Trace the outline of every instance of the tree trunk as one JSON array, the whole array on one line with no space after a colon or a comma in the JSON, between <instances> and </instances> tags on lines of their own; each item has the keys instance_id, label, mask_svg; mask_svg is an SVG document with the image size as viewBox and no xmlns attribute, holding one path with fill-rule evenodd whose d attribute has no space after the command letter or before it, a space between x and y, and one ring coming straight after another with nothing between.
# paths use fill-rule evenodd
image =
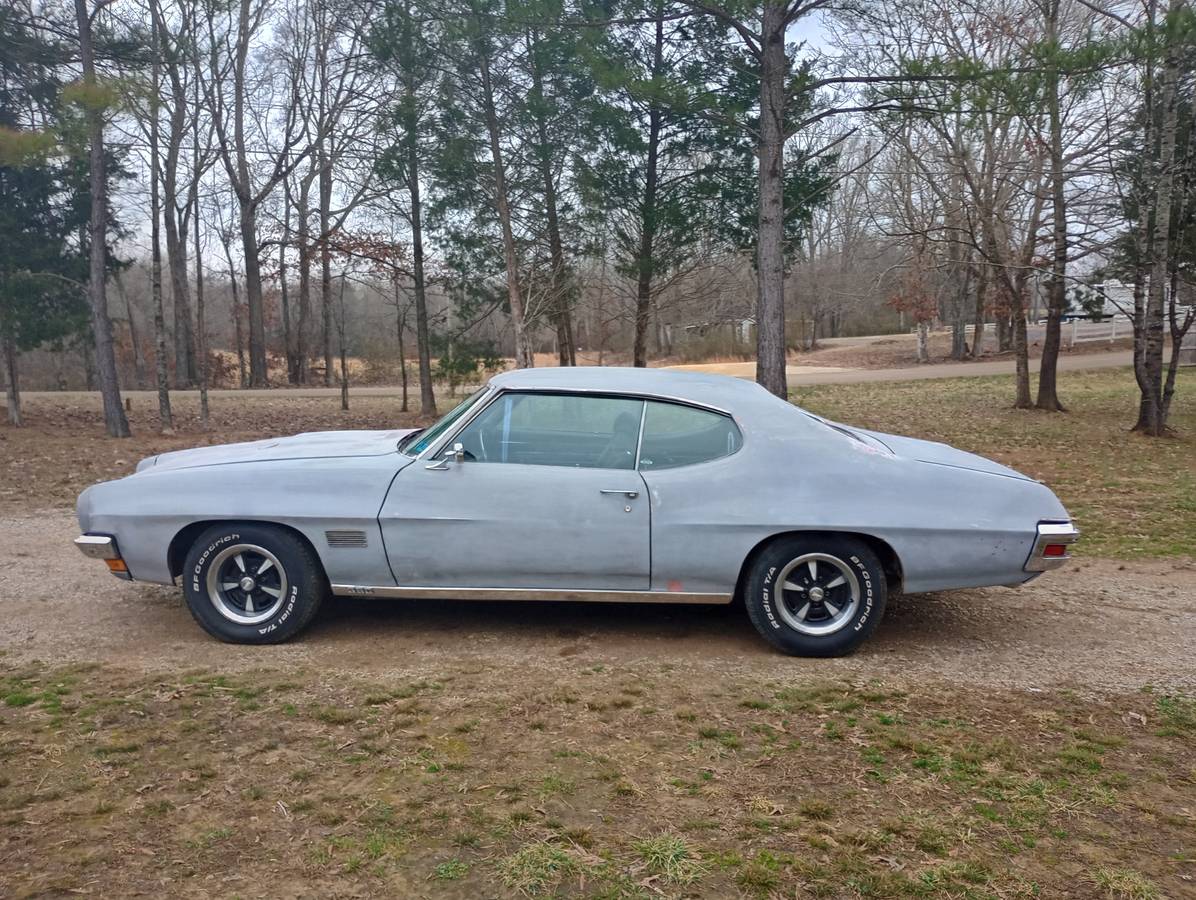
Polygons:
<instances>
[{"instance_id":1,"label":"tree trunk","mask_svg":"<svg viewBox=\"0 0 1196 900\"><path fill-rule=\"evenodd\" d=\"M502 232L507 281L508 298L514 334L516 368L529 368L534 366L534 355L527 329L519 278L517 253L513 234L511 210L507 193L505 165L500 142L500 131L496 110L490 70L489 47L479 46L478 53L483 92L483 103L493 169L495 203Z\"/></svg>"},{"instance_id":2,"label":"tree trunk","mask_svg":"<svg viewBox=\"0 0 1196 900\"><path fill-rule=\"evenodd\" d=\"M573 340L568 279L560 230L557 193L546 121L544 115L542 74L536 51L536 38L532 38L528 53L531 70L533 99L540 101L534 104L537 133L537 154L544 194L546 222L552 270L551 282L552 298L551 308L555 327L559 366L577 365Z\"/></svg>"},{"instance_id":3,"label":"tree trunk","mask_svg":"<svg viewBox=\"0 0 1196 900\"><path fill-rule=\"evenodd\" d=\"M647 364L647 334L650 321L655 241L657 227L659 179L659 150L663 113L660 103L653 94L648 111L649 124L646 168L640 226L640 243L637 261L637 278L633 349L633 366L644 368ZM664 25L662 4L657 4L654 31L652 77L659 78L663 67Z\"/></svg>"},{"instance_id":4,"label":"tree trunk","mask_svg":"<svg viewBox=\"0 0 1196 900\"><path fill-rule=\"evenodd\" d=\"M420 185L419 118L416 103L419 87L413 70L409 68L404 79L404 134L406 162L406 185L410 199L410 220L412 237L413 291L416 325L417 363L420 386L420 415L425 417L437 415L430 361L430 339L425 285L422 204ZM409 26L403 32L405 56L409 57L415 52L413 44L414 34Z\"/></svg>"},{"instance_id":5,"label":"tree trunk","mask_svg":"<svg viewBox=\"0 0 1196 900\"><path fill-rule=\"evenodd\" d=\"M284 197L283 228L279 248L279 267L280 293L284 338L284 346L288 383L295 385L300 384L300 374L294 329L292 324L286 252L291 240L291 210L293 205L288 181L284 181Z\"/></svg>"},{"instance_id":6,"label":"tree trunk","mask_svg":"<svg viewBox=\"0 0 1196 900\"><path fill-rule=\"evenodd\" d=\"M973 358L979 358L983 352L984 331L985 325L987 292L990 278L987 263L981 259L978 263L976 290L976 299L972 350L971 354Z\"/></svg>"},{"instance_id":7,"label":"tree trunk","mask_svg":"<svg viewBox=\"0 0 1196 900\"><path fill-rule=\"evenodd\" d=\"M14 340L6 334L0 333L0 356L3 360L6 388L7 420L9 424L15 427L21 427L23 423L19 382L19 352Z\"/></svg>"},{"instance_id":8,"label":"tree trunk","mask_svg":"<svg viewBox=\"0 0 1196 900\"><path fill-rule=\"evenodd\" d=\"M1161 121L1155 192L1153 200L1154 230L1150 248L1150 274L1144 309L1142 351L1136 365L1136 374L1141 393L1139 418L1133 430L1152 436L1162 436L1167 432L1163 400L1164 299L1169 270L1171 239L1172 198L1175 178L1175 159L1178 122L1177 85L1181 51L1175 36L1169 36L1160 92ZM1170 19L1182 9L1185 0L1171 0L1167 14Z\"/></svg>"},{"instance_id":9,"label":"tree trunk","mask_svg":"<svg viewBox=\"0 0 1196 900\"><path fill-rule=\"evenodd\" d=\"M963 270L962 284L957 285L958 289L952 309L952 345L951 358L955 360L963 360L966 356L966 321L967 299L971 291L972 281L972 267L969 260L961 260L960 264Z\"/></svg>"},{"instance_id":10,"label":"tree trunk","mask_svg":"<svg viewBox=\"0 0 1196 900\"><path fill-rule=\"evenodd\" d=\"M200 423L202 428L208 429L210 420L209 393L210 374L206 333L202 220L199 196L199 188L203 173L200 165L199 130L201 110L198 53L192 76L193 85L192 120L192 164L190 177L189 204L194 216L195 288L195 343L200 404ZM198 34L198 18L191 18L192 34Z\"/></svg>"},{"instance_id":11,"label":"tree trunk","mask_svg":"<svg viewBox=\"0 0 1196 900\"><path fill-rule=\"evenodd\" d=\"M249 384L249 377L247 373L242 320L242 305L240 301L238 285L231 250L226 236L222 236L222 242L227 262L232 298L232 314L239 373L239 384L241 388L246 388Z\"/></svg>"},{"instance_id":12,"label":"tree trunk","mask_svg":"<svg viewBox=\"0 0 1196 900\"><path fill-rule=\"evenodd\" d=\"M786 348L784 296L784 232L783 153L786 92L789 78L789 65L785 45L785 3L777 0L764 0L762 15L760 69L760 115L758 145L759 175L759 199L757 253L758 296L757 317L757 382L778 397L787 399Z\"/></svg>"},{"instance_id":13,"label":"tree trunk","mask_svg":"<svg viewBox=\"0 0 1196 900\"><path fill-rule=\"evenodd\" d=\"M1029 373L1026 318L1024 312L1024 302L1019 296L1014 304L1015 308L1012 319L1013 345L1015 356L1015 379L1016 383L1015 408L1027 409L1032 407Z\"/></svg>"},{"instance_id":14,"label":"tree trunk","mask_svg":"<svg viewBox=\"0 0 1196 900\"><path fill-rule=\"evenodd\" d=\"M287 379L289 384L298 384L298 367L293 345L293 332L291 322L289 289L287 279L286 247L287 243L286 230L289 226L289 220L284 228L284 235L279 245L279 268L280 298L283 327L285 361L287 372Z\"/></svg>"},{"instance_id":15,"label":"tree trunk","mask_svg":"<svg viewBox=\"0 0 1196 900\"><path fill-rule=\"evenodd\" d=\"M87 105L84 112L89 148L89 185L91 205L88 230L89 256L88 296L90 301L96 365L107 433L113 437L130 437L129 426L121 400L110 321L108 316L106 286L108 204L103 131L103 111L93 105ZM80 47L80 59L84 83L94 94L97 84L90 18L86 0L74 0Z\"/></svg>"},{"instance_id":16,"label":"tree trunk","mask_svg":"<svg viewBox=\"0 0 1196 900\"><path fill-rule=\"evenodd\" d=\"M420 385L420 416L436 416L436 409L430 361L430 341L425 285L421 195L419 183L418 150L413 131L409 129L408 162L408 186L411 202L411 212L414 294L418 366Z\"/></svg>"},{"instance_id":17,"label":"tree trunk","mask_svg":"<svg viewBox=\"0 0 1196 900\"><path fill-rule=\"evenodd\" d=\"M1196 317L1196 310L1189 308L1181 324L1178 317L1178 298L1181 285L1178 261L1173 253L1170 263L1170 297L1167 316L1171 339L1171 349L1167 365L1163 387L1161 409L1164 423L1168 422L1170 409L1174 394L1182 344ZM1186 217L1186 201L1181 201L1177 217L1179 223L1173 242L1175 246L1183 246Z\"/></svg>"},{"instance_id":18,"label":"tree trunk","mask_svg":"<svg viewBox=\"0 0 1196 900\"><path fill-rule=\"evenodd\" d=\"M82 349L83 351L83 364L85 376L85 388L89 393L97 389L97 377L95 363L95 351L92 343L84 341Z\"/></svg>"},{"instance_id":19,"label":"tree trunk","mask_svg":"<svg viewBox=\"0 0 1196 900\"><path fill-rule=\"evenodd\" d=\"M999 354L1011 351L1013 345L1012 326L1010 315L1006 309L1002 308L995 313L995 327Z\"/></svg>"},{"instance_id":20,"label":"tree trunk","mask_svg":"<svg viewBox=\"0 0 1196 900\"><path fill-rule=\"evenodd\" d=\"M181 74L182 60L171 50L166 68L171 87L171 104L169 122L169 133L163 167L163 183L167 263L170 274L174 324L175 388L186 388L195 385L197 378L194 336L192 327L187 265L187 209L195 206L189 201L181 210L178 201L178 171L182 144L187 128L187 106ZM155 0L151 7L151 16L158 35L159 59L165 51L163 36L167 34L159 3Z\"/></svg>"},{"instance_id":21,"label":"tree trunk","mask_svg":"<svg viewBox=\"0 0 1196 900\"><path fill-rule=\"evenodd\" d=\"M318 181L321 278L321 296L324 338L325 374L325 386L331 386L333 365L332 344L332 291L330 231L332 179L330 165L321 151Z\"/></svg>"},{"instance_id":22,"label":"tree trunk","mask_svg":"<svg viewBox=\"0 0 1196 900\"><path fill-rule=\"evenodd\" d=\"M345 411L349 410L349 378L347 368L347 354L345 337L346 331L346 316L344 303L345 283L345 278L342 273L339 302L338 340L339 346L340 367L341 409Z\"/></svg>"},{"instance_id":23,"label":"tree trunk","mask_svg":"<svg viewBox=\"0 0 1196 900\"><path fill-rule=\"evenodd\" d=\"M194 339L192 328L185 243L185 235L181 233L173 208L175 185L173 178L169 177L164 181L166 203L165 226L168 267L170 272L174 321L175 388L186 388L196 384L196 365Z\"/></svg>"},{"instance_id":24,"label":"tree trunk","mask_svg":"<svg viewBox=\"0 0 1196 900\"><path fill-rule=\"evenodd\" d=\"M233 102L233 122L235 158L235 173L230 164L230 180L238 200L240 234L244 259L244 288L249 328L249 385L253 387L268 387L268 376L263 298L256 226L257 200L253 195L253 185L248 158L249 152L245 134L246 70L250 47L252 0L240 0L235 55L232 68L234 97Z\"/></svg>"},{"instance_id":25,"label":"tree trunk","mask_svg":"<svg viewBox=\"0 0 1196 900\"><path fill-rule=\"evenodd\" d=\"M397 270L392 277L396 315L396 328L400 367L401 389L401 406L400 411L407 412L409 408L409 388L404 336L405 326L405 317L402 307L401 289Z\"/></svg>"},{"instance_id":26,"label":"tree trunk","mask_svg":"<svg viewBox=\"0 0 1196 900\"><path fill-rule=\"evenodd\" d=\"M930 362L928 345L929 339L929 322L924 320L919 320L916 326L916 345L917 362L921 364L925 364Z\"/></svg>"},{"instance_id":27,"label":"tree trunk","mask_svg":"<svg viewBox=\"0 0 1196 900\"><path fill-rule=\"evenodd\" d=\"M1068 259L1068 245L1066 187L1063 156L1064 152L1059 93L1059 72L1053 60L1048 66L1045 86L1049 124L1050 179L1053 211L1051 272L1048 293L1047 319L1038 384L1037 408L1049 411L1065 411L1057 396L1057 365L1061 342L1062 317L1067 307L1066 274ZM1054 42L1057 36L1059 9L1059 0L1051 0L1048 4L1047 41Z\"/></svg>"},{"instance_id":28,"label":"tree trunk","mask_svg":"<svg viewBox=\"0 0 1196 900\"><path fill-rule=\"evenodd\" d=\"M151 243L151 297L154 327L156 375L160 431L165 434L173 433L172 415L169 391L169 375L162 281L161 221L162 211L159 171L160 156L159 151L160 138L159 111L161 55L160 32L158 26L157 7L155 2L152 29L151 95L149 100L150 120Z\"/></svg>"},{"instance_id":29,"label":"tree trunk","mask_svg":"<svg viewBox=\"0 0 1196 900\"><path fill-rule=\"evenodd\" d=\"M310 229L310 211L308 202L310 186L310 182L305 180L301 185L297 210L299 219L297 232L299 276L299 302L296 344L296 352L299 370L299 384L310 384L311 284L312 248Z\"/></svg>"},{"instance_id":30,"label":"tree trunk","mask_svg":"<svg viewBox=\"0 0 1196 900\"><path fill-rule=\"evenodd\" d=\"M126 318L133 355L135 384L138 389L145 389L146 381L146 363L133 313L133 308L124 287L121 276L118 272L114 278L118 293L124 303L126 312Z\"/></svg>"},{"instance_id":31,"label":"tree trunk","mask_svg":"<svg viewBox=\"0 0 1196 900\"><path fill-rule=\"evenodd\" d=\"M200 421L202 427L207 428L210 420L209 397L209 366L206 335L204 279L202 249L201 220L199 216L198 193L198 178L192 184L193 207L195 211L194 233L196 290L195 295L196 333L196 347L198 358L198 367L200 402ZM198 160L198 149L193 159Z\"/></svg>"},{"instance_id":32,"label":"tree trunk","mask_svg":"<svg viewBox=\"0 0 1196 900\"><path fill-rule=\"evenodd\" d=\"M269 387L266 347L264 310L256 222L256 205L251 202L241 202L240 234L244 259L244 283L245 303L248 313L249 337L249 386L257 388Z\"/></svg>"}]
</instances>

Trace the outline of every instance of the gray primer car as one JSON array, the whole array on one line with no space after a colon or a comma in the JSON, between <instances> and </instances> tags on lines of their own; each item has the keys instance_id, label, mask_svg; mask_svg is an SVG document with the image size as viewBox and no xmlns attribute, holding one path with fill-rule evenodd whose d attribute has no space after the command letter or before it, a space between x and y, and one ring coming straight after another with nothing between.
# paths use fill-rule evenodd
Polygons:
<instances>
[{"instance_id":1,"label":"gray primer car","mask_svg":"<svg viewBox=\"0 0 1196 900\"><path fill-rule=\"evenodd\" d=\"M1045 485L989 460L942 444L850 428L809 414L743 379L662 370L554 367L502 373L426 431L327 432L168 453L142 460L133 476L89 487L78 499L79 548L124 578L167 584L182 582L191 612L207 631L225 640L260 643L287 639L308 623L326 594L397 597L730 603L738 594L760 633L783 651L817 656L849 652L877 627L888 594L1022 583L1064 562L1077 533L1061 503Z\"/></svg>"}]
</instances>

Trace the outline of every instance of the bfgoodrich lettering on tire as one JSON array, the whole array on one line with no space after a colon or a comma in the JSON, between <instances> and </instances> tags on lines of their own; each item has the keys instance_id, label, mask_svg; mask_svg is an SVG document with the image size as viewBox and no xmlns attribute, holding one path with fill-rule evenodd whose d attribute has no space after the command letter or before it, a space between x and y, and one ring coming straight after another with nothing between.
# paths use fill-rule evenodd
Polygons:
<instances>
[{"instance_id":1,"label":"bfgoodrich lettering on tire","mask_svg":"<svg viewBox=\"0 0 1196 900\"><path fill-rule=\"evenodd\" d=\"M253 644L275 643L287 640L305 627L313 618L329 588L321 566L308 545L286 529L268 526L230 523L215 526L203 533L189 551L182 574L186 602L194 618L207 632L224 641Z\"/></svg>"},{"instance_id":2,"label":"bfgoodrich lettering on tire","mask_svg":"<svg viewBox=\"0 0 1196 900\"><path fill-rule=\"evenodd\" d=\"M847 536L815 535L780 538L765 547L756 557L749 572L744 598L751 621L762 636L777 648L791 655L826 657L848 654L871 635L883 616L887 597L887 585L881 562L864 542Z\"/></svg>"}]
</instances>

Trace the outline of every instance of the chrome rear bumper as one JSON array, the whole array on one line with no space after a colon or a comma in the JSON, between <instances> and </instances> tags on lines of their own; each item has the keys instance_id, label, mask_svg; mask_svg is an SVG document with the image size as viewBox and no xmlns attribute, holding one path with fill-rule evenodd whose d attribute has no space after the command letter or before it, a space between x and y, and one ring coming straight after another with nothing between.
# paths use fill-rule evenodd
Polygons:
<instances>
[{"instance_id":1,"label":"chrome rear bumper","mask_svg":"<svg viewBox=\"0 0 1196 900\"><path fill-rule=\"evenodd\" d=\"M1080 538L1080 531L1071 522L1044 522L1037 525L1037 536L1031 552L1024 567L1025 571L1038 573L1058 568L1072 558L1066 549Z\"/></svg>"}]
</instances>

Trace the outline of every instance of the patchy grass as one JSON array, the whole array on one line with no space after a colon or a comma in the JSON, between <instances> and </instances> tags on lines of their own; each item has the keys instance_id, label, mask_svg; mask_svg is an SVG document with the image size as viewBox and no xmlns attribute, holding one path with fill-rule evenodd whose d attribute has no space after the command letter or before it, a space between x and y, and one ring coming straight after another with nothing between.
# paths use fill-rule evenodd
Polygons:
<instances>
[{"instance_id":1,"label":"patchy grass","mask_svg":"<svg viewBox=\"0 0 1196 900\"><path fill-rule=\"evenodd\" d=\"M666 833L635 842L633 846L650 872L673 884L688 885L698 880L706 871L698 856L684 837Z\"/></svg>"},{"instance_id":2,"label":"patchy grass","mask_svg":"<svg viewBox=\"0 0 1196 900\"><path fill-rule=\"evenodd\" d=\"M1191 556L1196 545L1196 370L1181 370L1171 416L1175 436L1157 441L1128 432L1136 417L1136 388L1131 371L1121 370L1062 374L1059 394L1070 412L1057 414L1012 409L1013 384L1012 377L958 378L920 381L803 387L792 392L794 402L830 419L882 431L942 441L991 458L1044 481L1055 490L1085 533L1076 553L1093 556L1138 557Z\"/></svg>"},{"instance_id":3,"label":"patchy grass","mask_svg":"<svg viewBox=\"0 0 1196 900\"><path fill-rule=\"evenodd\" d=\"M1093 880L1096 886L1111 898L1124 898L1124 900L1155 900L1161 896L1157 887L1139 873L1130 869L1116 868L1114 869L1100 869L1095 872Z\"/></svg>"},{"instance_id":4,"label":"patchy grass","mask_svg":"<svg viewBox=\"0 0 1196 900\"><path fill-rule=\"evenodd\" d=\"M544 893L558 884L562 878L575 870L576 864L570 855L560 847L542 840L527 844L499 861L498 870L504 884L518 892L535 895Z\"/></svg>"},{"instance_id":5,"label":"patchy grass","mask_svg":"<svg viewBox=\"0 0 1196 900\"><path fill-rule=\"evenodd\" d=\"M797 667L774 679L725 678L698 683L650 661L579 671L566 697L524 665L494 665L479 681L475 665L445 662L427 683L255 672L231 676L0 666L0 692L34 698L0 711L0 896L150 893L165 881L204 889L231 875L283 895L687 897L986 897L1090 895L1131 900L1186 896L1196 873L1196 701L1184 694L1145 691L1093 699L1070 692L978 691L936 683L854 683L803 679ZM633 680L640 701L662 710L701 710L700 717L658 715L613 703Z\"/></svg>"}]
</instances>

